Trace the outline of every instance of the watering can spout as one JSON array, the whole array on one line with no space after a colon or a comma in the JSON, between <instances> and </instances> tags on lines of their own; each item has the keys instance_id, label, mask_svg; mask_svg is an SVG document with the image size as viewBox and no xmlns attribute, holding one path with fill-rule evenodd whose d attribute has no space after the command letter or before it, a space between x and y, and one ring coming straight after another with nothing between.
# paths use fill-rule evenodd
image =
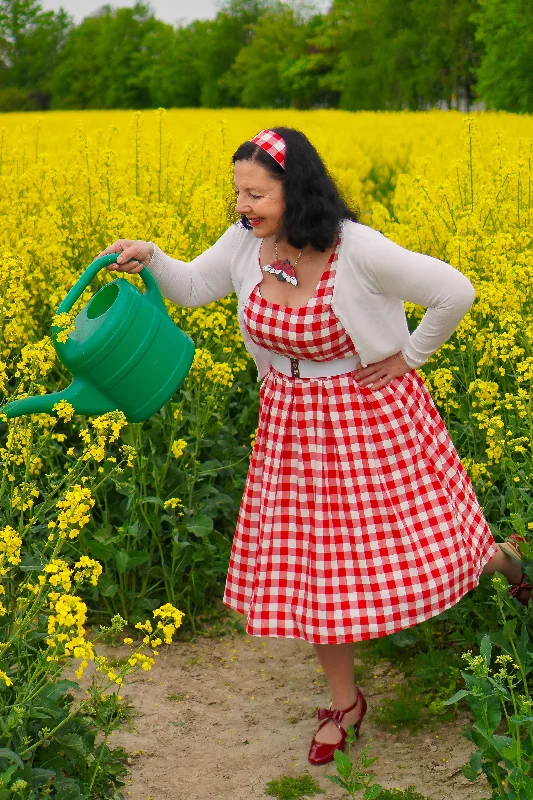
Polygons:
<instances>
[{"instance_id":1,"label":"watering can spout","mask_svg":"<svg viewBox=\"0 0 533 800\"><path fill-rule=\"evenodd\" d=\"M67 388L60 392L36 396L14 401L0 409L0 413L4 413L10 419L24 414L45 413L52 414L53 406L61 401L65 401L74 407L76 414L102 414L115 409L116 405L101 392L81 378L76 378Z\"/></svg>"}]
</instances>

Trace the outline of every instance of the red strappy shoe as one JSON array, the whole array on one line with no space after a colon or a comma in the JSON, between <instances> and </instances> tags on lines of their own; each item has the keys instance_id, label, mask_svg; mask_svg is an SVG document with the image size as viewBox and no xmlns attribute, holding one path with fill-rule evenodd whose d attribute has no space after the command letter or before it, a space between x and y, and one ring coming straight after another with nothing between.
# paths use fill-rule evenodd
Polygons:
<instances>
[{"instance_id":1,"label":"red strappy shoe","mask_svg":"<svg viewBox=\"0 0 533 800\"><path fill-rule=\"evenodd\" d=\"M526 574L522 571L519 583L512 583L509 591L510 595L523 605L527 606L531 598L533 592L533 588ZM518 533L513 533L502 543L500 543L500 548L520 564L522 556L519 548L520 544L526 543L528 541Z\"/></svg>"},{"instance_id":2,"label":"red strappy shoe","mask_svg":"<svg viewBox=\"0 0 533 800\"><path fill-rule=\"evenodd\" d=\"M367 709L367 703L362 693L358 688L358 694L355 703L345 710L320 708L318 710L318 720L322 722L317 732L321 730L327 723L331 719L337 725L342 737L340 741L334 744L330 744L316 741L316 734L312 741L308 757L309 762L314 765L322 765L334 760L334 752L337 750L344 750L347 732L340 724L345 714L355 708L360 701L361 703L360 715L357 722L353 724L356 739L359 735L360 726Z\"/></svg>"}]
</instances>

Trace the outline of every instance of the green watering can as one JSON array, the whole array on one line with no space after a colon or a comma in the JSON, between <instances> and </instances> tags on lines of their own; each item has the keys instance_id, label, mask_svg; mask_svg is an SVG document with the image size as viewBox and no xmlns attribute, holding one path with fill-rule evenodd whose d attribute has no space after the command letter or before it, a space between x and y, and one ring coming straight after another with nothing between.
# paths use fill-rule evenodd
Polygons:
<instances>
[{"instance_id":1,"label":"green watering can","mask_svg":"<svg viewBox=\"0 0 533 800\"><path fill-rule=\"evenodd\" d=\"M195 349L193 341L173 323L168 314L156 282L149 270L144 267L139 273L146 287L144 295L126 279L118 278L101 288L75 318L75 327L64 344L56 338L61 329L53 326L52 333L55 348L60 359L74 376L72 383L61 392L13 401L0 410L10 418L33 413L51 413L54 404L62 400L69 402L78 414L99 415L112 410L122 410L129 422L139 422L147 419L164 405L182 384L192 364ZM69 312L98 272L116 261L119 254L110 254L96 259L85 271L57 309L57 313Z\"/></svg>"}]
</instances>

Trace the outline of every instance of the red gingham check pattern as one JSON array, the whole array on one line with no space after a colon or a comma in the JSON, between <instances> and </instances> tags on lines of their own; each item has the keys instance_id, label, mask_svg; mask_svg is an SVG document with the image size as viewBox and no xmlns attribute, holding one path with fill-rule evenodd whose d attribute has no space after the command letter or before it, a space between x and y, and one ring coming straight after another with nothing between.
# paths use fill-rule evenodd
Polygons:
<instances>
[{"instance_id":1,"label":"red gingham check pattern","mask_svg":"<svg viewBox=\"0 0 533 800\"><path fill-rule=\"evenodd\" d=\"M284 170L285 168L285 160L286 144L284 139L278 134L271 130L265 129L252 138L250 141L258 145L275 159Z\"/></svg>"},{"instance_id":2,"label":"red gingham check pattern","mask_svg":"<svg viewBox=\"0 0 533 800\"><path fill-rule=\"evenodd\" d=\"M449 434L420 375L413 370L379 390L358 386L351 373L327 378L291 378L271 369L261 385L259 424L232 547L223 603L247 616L245 628L248 635L299 638L322 644L344 643L384 636L432 618L458 602L464 594L477 586L482 567L499 551ZM357 353L329 306L335 267L333 258L313 297L305 307L291 311L263 300L257 286L247 303L246 324L254 341L293 357L333 359Z\"/></svg>"},{"instance_id":3,"label":"red gingham check pattern","mask_svg":"<svg viewBox=\"0 0 533 800\"><path fill-rule=\"evenodd\" d=\"M245 323L254 341L272 351L283 355L318 361L324 361L355 354L353 343L338 320L332 316L330 303L333 291L333 266L337 259L340 240L338 240L325 270L313 296L306 305L298 309L287 309L272 303L264 302L261 297L259 285L255 287L245 311Z\"/></svg>"}]
</instances>

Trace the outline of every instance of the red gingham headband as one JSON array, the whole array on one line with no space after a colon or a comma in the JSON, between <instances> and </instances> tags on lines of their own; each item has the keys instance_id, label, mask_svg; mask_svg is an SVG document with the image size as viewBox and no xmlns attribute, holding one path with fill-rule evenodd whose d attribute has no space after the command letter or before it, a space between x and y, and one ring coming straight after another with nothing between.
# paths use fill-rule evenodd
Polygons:
<instances>
[{"instance_id":1,"label":"red gingham headband","mask_svg":"<svg viewBox=\"0 0 533 800\"><path fill-rule=\"evenodd\" d=\"M285 157L286 145L285 141L280 135L269 129L264 129L250 140L250 141L258 145L275 159L280 166L285 170Z\"/></svg>"}]
</instances>

